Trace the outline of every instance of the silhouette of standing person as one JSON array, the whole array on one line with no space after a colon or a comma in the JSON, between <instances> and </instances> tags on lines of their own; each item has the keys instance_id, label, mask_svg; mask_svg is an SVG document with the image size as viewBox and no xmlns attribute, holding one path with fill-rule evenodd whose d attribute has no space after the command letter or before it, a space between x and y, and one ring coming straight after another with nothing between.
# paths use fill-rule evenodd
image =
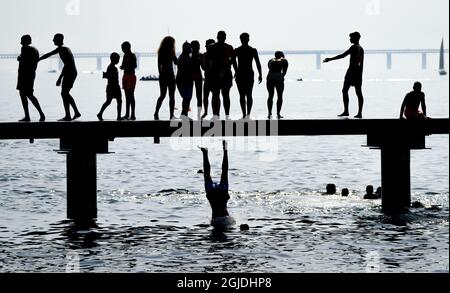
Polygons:
<instances>
[{"instance_id":1,"label":"silhouette of standing person","mask_svg":"<svg viewBox=\"0 0 450 293\"><path fill-rule=\"evenodd\" d=\"M117 120L122 120L121 116L122 100L122 93L120 88L119 79L119 74L118 70L116 66L120 60L120 54L113 52L110 57L111 63L108 67L106 72L103 73L103 78L106 78L108 81L106 92L106 96L107 100L106 100L97 116L100 121L103 121L103 114L106 109L111 103L113 99L117 99Z\"/></svg>"},{"instance_id":2,"label":"silhouette of standing person","mask_svg":"<svg viewBox=\"0 0 450 293\"><path fill-rule=\"evenodd\" d=\"M168 36L162 40L158 53L158 67L159 75L160 97L158 98L154 116L154 120L159 120L159 111L168 91L169 91L169 97L170 119L174 119L175 99L175 94L176 84L174 72L173 68L173 64L177 65L177 59L175 51L175 38Z\"/></svg>"},{"instance_id":3,"label":"silhouette of standing person","mask_svg":"<svg viewBox=\"0 0 450 293\"><path fill-rule=\"evenodd\" d=\"M225 229L235 224L235 220L230 216L227 207L227 203L230 198L229 194L228 171L229 168L228 163L228 156L227 143L224 139L223 144L223 150L224 152L222 166L222 171L221 180L219 184L214 183L211 177L211 168L208 156L208 148L200 148L203 155L203 167L204 181L206 193L206 196L210 204L212 211L211 226L220 229Z\"/></svg>"},{"instance_id":4,"label":"silhouette of standing person","mask_svg":"<svg viewBox=\"0 0 450 293\"><path fill-rule=\"evenodd\" d=\"M30 100L40 114L40 122L45 122L45 116L36 97L34 95L34 83L36 75L36 71L39 60L39 53L37 49L31 46L32 40L31 36L27 35L21 36L21 53L17 60L19 62L18 75L17 89L19 93L24 111L25 113L25 117L18 121L23 122L27 122L31 121L29 112L28 103L28 99Z\"/></svg>"},{"instance_id":5,"label":"silhouette of standing person","mask_svg":"<svg viewBox=\"0 0 450 293\"><path fill-rule=\"evenodd\" d=\"M188 116L190 102L192 98L194 82L193 71L194 73L193 65L193 61L191 56L192 50L191 43L185 42L182 48L182 52L178 59L178 69L177 73L176 80L177 87L181 96L183 100L182 107L182 111L181 116L187 118Z\"/></svg>"},{"instance_id":6,"label":"silhouette of standing person","mask_svg":"<svg viewBox=\"0 0 450 293\"><path fill-rule=\"evenodd\" d=\"M57 48L51 52L42 56L38 61L44 60L54 55L59 54L60 58L64 65L62 72L56 83L57 86L62 86L61 94L63 101L65 112L65 117L64 117L58 121L69 121L74 120L82 116L81 115L72 96L71 97L70 92L74 85L75 81L77 77L77 71L74 57L70 49L70 48L64 46L64 38L63 34L55 34L53 41ZM71 118L70 111L70 105L75 112L73 118Z\"/></svg>"},{"instance_id":7,"label":"silhouette of standing person","mask_svg":"<svg viewBox=\"0 0 450 293\"><path fill-rule=\"evenodd\" d=\"M200 43L195 40L191 42L192 52L192 59L191 57L192 65L192 71L195 89L197 101L197 120L201 120L201 116L203 99L203 85L202 66L204 57L202 53L200 53Z\"/></svg>"},{"instance_id":8,"label":"silhouette of standing person","mask_svg":"<svg viewBox=\"0 0 450 293\"><path fill-rule=\"evenodd\" d=\"M243 33L240 37L241 43L243 45L235 50L235 56L237 60L236 82L240 96L240 103L244 120L246 117L250 118L250 116L253 104L253 99L252 95L254 83L253 60L255 61L259 75L258 80L260 84L262 81L262 70L260 61L257 50L249 45L250 37L248 33Z\"/></svg>"},{"instance_id":9,"label":"silhouette of standing person","mask_svg":"<svg viewBox=\"0 0 450 293\"><path fill-rule=\"evenodd\" d=\"M232 46L226 43L226 33L223 31L219 31L217 35L217 42L209 47L209 51L211 63L209 80L212 93L212 103L214 119L220 119L220 93L222 93L226 119L229 119L230 109L230 91L233 81L233 77L231 69L232 64L236 72L236 65L234 55L234 50Z\"/></svg>"},{"instance_id":10,"label":"silhouette of standing person","mask_svg":"<svg viewBox=\"0 0 450 293\"><path fill-rule=\"evenodd\" d=\"M137 66L137 59L135 54L131 50L131 44L128 42L124 42L121 47L124 54L121 67L120 67L124 72L122 83L122 87L125 93L126 102L125 109L125 116L121 119L128 120L136 120L135 111L135 91L137 79L135 73Z\"/></svg>"},{"instance_id":11,"label":"silhouette of standing person","mask_svg":"<svg viewBox=\"0 0 450 293\"><path fill-rule=\"evenodd\" d=\"M206 51L203 55L202 68L204 71L205 78L203 88L203 99L204 113L201 118L203 119L207 117L208 115L209 99L208 101L211 90L210 85L210 73L211 61L210 54L208 50L211 45L215 43L215 40L211 39L208 39L205 44Z\"/></svg>"},{"instance_id":12,"label":"silhouette of standing person","mask_svg":"<svg viewBox=\"0 0 450 293\"><path fill-rule=\"evenodd\" d=\"M413 87L413 91L406 95L402 104L400 112L400 119L406 118L407 119L427 119L427 110L425 100L425 95L422 91L422 85L420 82L416 82ZM423 113L418 110L421 105Z\"/></svg>"},{"instance_id":13,"label":"silhouette of standing person","mask_svg":"<svg viewBox=\"0 0 450 293\"><path fill-rule=\"evenodd\" d=\"M362 90L363 75L364 59L364 50L359 44L361 37L360 32L355 32L350 34L350 41L353 45L346 52L342 54L332 58L328 58L324 59L324 63L344 58L350 54L350 64L348 70L346 74L343 88L342 92L343 94L344 112L337 116L342 117L349 117L349 96L348 92L350 88L354 85L358 99L358 113L355 118L361 119L363 110L364 100Z\"/></svg>"},{"instance_id":14,"label":"silhouette of standing person","mask_svg":"<svg viewBox=\"0 0 450 293\"><path fill-rule=\"evenodd\" d=\"M281 112L283 102L284 84L284 80L289 66L288 62L285 58L284 53L280 51L276 51L273 59L269 60L268 64L269 72L267 78L267 88L269 96L267 101L268 109L268 119L272 119L272 111L274 94L276 89L278 98L277 101L277 119L282 119Z\"/></svg>"}]
</instances>

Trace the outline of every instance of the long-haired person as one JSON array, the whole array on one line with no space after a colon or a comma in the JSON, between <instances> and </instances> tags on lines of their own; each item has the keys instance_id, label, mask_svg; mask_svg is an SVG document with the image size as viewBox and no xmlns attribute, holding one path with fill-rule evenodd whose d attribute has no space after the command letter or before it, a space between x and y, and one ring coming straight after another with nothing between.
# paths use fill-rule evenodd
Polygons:
<instances>
[{"instance_id":1,"label":"long-haired person","mask_svg":"<svg viewBox=\"0 0 450 293\"><path fill-rule=\"evenodd\" d=\"M159 74L160 96L157 101L156 110L155 109L154 119L159 121L159 111L168 91L169 93L169 97L170 119L174 119L175 99L175 94L176 84L174 72L173 67L174 64L177 65L177 59L175 51L175 39L170 36L166 36L162 41L159 48L158 53L158 68Z\"/></svg>"}]
</instances>

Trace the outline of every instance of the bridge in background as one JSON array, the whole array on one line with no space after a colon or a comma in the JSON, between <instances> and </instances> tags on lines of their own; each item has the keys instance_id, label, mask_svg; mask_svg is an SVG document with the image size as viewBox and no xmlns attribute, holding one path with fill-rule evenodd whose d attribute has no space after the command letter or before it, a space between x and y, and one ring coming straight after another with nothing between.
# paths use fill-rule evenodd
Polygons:
<instances>
[{"instance_id":1,"label":"bridge in background","mask_svg":"<svg viewBox=\"0 0 450 293\"><path fill-rule=\"evenodd\" d=\"M67 154L67 216L72 219L81 220L97 218L97 154L108 154L108 144L116 138L145 137L154 137L157 143L160 137L260 137L303 136L358 135L367 135L367 146L381 150L382 206L384 212L391 214L404 212L411 205L410 174L410 150L425 149L426 136L437 134L450 135L450 124L448 119L414 120L385 119L369 120L242 120L234 121L120 121L86 122L0 123L0 140L28 140L32 142L36 139L60 139L60 153Z\"/></svg>"},{"instance_id":2,"label":"bridge in background","mask_svg":"<svg viewBox=\"0 0 450 293\"><path fill-rule=\"evenodd\" d=\"M421 59L421 69L426 70L428 66L428 55L433 54L439 54L441 50L437 49L379 49L374 50L366 50L365 53L369 55L386 55L386 69L391 70L393 66L393 55L418 55ZM284 50L285 55L310 55L316 57L316 69L320 70L324 56L329 56L343 53L346 50ZM110 53L76 53L74 55L76 59L96 59L97 65L96 69L100 72L103 68L103 59L109 59ZM138 69L141 58L148 58L157 57L156 53L135 53L138 60ZM17 59L18 54L0 54L0 59ZM273 55L275 51L260 51L259 55ZM59 60L59 69L62 69L63 64ZM448 54L448 49L444 52Z\"/></svg>"}]
</instances>

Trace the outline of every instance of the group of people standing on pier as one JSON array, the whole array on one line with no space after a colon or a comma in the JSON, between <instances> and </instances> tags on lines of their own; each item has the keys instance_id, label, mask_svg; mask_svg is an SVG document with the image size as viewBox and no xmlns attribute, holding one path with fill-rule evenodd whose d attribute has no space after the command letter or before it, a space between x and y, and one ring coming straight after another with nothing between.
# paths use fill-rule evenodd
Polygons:
<instances>
[{"instance_id":1,"label":"group of people standing on pier","mask_svg":"<svg viewBox=\"0 0 450 293\"><path fill-rule=\"evenodd\" d=\"M181 118L187 118L195 88L198 120L208 117L209 97L211 93L211 100L213 119L219 119L222 102L225 113L225 119L229 119L231 103L230 92L235 79L240 98L240 103L243 119L250 118L253 105L253 90L255 79L254 62L258 72L258 84L263 81L261 64L257 50L249 45L250 37L247 32L240 35L241 46L235 49L226 42L226 33L220 30L217 35L217 41L210 39L205 42L205 53L200 53L200 45L198 41L184 42L180 56L176 57L175 38L168 36L162 40L158 53L158 67L160 91L153 118L159 120L159 112L168 93L170 119L175 119L175 92L177 88L183 100ZM29 99L40 114L39 122L45 121L45 116L34 93L34 83L38 62L58 54L64 66L56 84L61 87L65 116L58 121L70 121L80 118L81 114L70 92L78 75L74 57L70 49L64 45L64 35L55 34L53 41L57 48L49 53L39 57L39 52L31 45L32 41L29 35L23 36L21 40L22 49L19 58L19 69L17 89L19 91L25 115L20 121L26 122L31 121L28 106ZM125 115L121 116L122 108L122 91L120 87L119 72L116 66L120 63L120 55L115 52L110 55L111 62L103 76L108 82L106 92L106 100L97 116L102 121L104 112L114 99L117 101L117 120L136 120L136 106L135 97L137 60L129 42L124 42L121 47L124 54L120 68L123 72L122 85L125 95ZM350 34L350 41L352 45L348 51L336 57L324 59L324 63L350 56L350 65L346 74L342 92L343 96L344 110L340 117L349 117L349 88L355 87L358 103L358 112L354 118L362 118L364 100L362 90L364 59L364 50L360 45L361 33L355 32ZM268 119L272 119L273 100L276 91L278 98L276 105L276 119L282 119L281 111L283 103L284 83L289 64L282 51L277 51L268 64L269 71L266 80L268 95L267 103ZM401 109L401 118L426 118L425 96L421 91L421 83L415 83L413 92L407 95ZM424 114L418 110L421 104ZM174 66L178 66L176 76ZM74 116L70 115L73 108Z\"/></svg>"}]
</instances>

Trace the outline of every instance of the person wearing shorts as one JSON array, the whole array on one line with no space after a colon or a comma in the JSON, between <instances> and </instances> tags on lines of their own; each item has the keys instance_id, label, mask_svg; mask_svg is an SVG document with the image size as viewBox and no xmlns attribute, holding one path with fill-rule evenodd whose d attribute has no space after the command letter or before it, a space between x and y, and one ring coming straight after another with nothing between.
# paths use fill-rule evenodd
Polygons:
<instances>
[{"instance_id":1,"label":"person wearing shorts","mask_svg":"<svg viewBox=\"0 0 450 293\"><path fill-rule=\"evenodd\" d=\"M137 66L137 59L135 54L131 50L131 44L128 42L124 42L122 45L122 50L124 54L122 64L120 68L124 71L122 82L122 87L125 93L126 104L125 105L125 116L121 119L128 120L136 120L135 109L135 91L137 80L135 73Z\"/></svg>"}]
</instances>

